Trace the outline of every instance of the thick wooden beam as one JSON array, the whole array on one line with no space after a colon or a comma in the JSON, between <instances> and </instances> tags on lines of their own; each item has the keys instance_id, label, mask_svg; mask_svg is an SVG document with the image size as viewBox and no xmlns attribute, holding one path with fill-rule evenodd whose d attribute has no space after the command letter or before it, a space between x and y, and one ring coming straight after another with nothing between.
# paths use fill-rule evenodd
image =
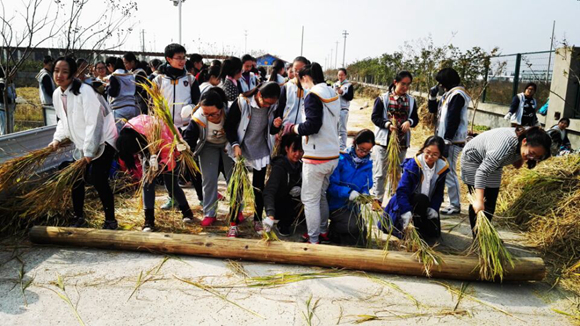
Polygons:
<instances>
[{"instance_id":1,"label":"thick wooden beam","mask_svg":"<svg viewBox=\"0 0 580 326\"><path fill-rule=\"evenodd\" d=\"M41 244L67 245L96 248L119 250L146 251L156 253L166 253L208 257L233 259L340 268L404 275L425 276L423 265L414 258L411 253L396 251L385 252L381 250L307 244L290 242L266 242L258 240L181 234L157 233L147 233L131 231L115 231L79 228L67 228L34 226L30 232L30 237L33 242ZM431 277L462 280L478 280L477 257L471 256L442 255L444 262L439 268L433 267ZM540 281L545 277L546 271L542 258L516 258L514 269L508 269L504 277L505 281Z\"/></svg>"}]
</instances>

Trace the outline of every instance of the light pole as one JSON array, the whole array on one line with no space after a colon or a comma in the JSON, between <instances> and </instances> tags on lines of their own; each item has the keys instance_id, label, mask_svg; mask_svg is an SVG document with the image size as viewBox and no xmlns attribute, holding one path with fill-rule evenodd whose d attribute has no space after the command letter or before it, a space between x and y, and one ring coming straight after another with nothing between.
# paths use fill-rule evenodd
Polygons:
<instances>
[{"instance_id":1,"label":"light pole","mask_svg":"<svg viewBox=\"0 0 580 326\"><path fill-rule=\"evenodd\" d=\"M179 44L182 44L182 22L181 24L182 18L182 3L186 0L169 0L173 2L174 6L177 6L179 14L178 15L178 22L179 40Z\"/></svg>"},{"instance_id":2,"label":"light pole","mask_svg":"<svg viewBox=\"0 0 580 326\"><path fill-rule=\"evenodd\" d=\"M342 34L343 34L344 38L343 56L343 61L342 65L344 69L345 66L345 61L346 45L346 39L348 34L349 36L349 34L345 29Z\"/></svg>"}]
</instances>

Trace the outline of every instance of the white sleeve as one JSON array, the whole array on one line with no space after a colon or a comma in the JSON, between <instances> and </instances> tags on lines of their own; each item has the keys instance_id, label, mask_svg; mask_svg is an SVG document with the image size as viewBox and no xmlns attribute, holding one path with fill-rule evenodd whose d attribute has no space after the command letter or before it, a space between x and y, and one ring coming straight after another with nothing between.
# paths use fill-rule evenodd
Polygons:
<instances>
[{"instance_id":1,"label":"white sleeve","mask_svg":"<svg viewBox=\"0 0 580 326\"><path fill-rule=\"evenodd\" d=\"M84 157L95 157L99 149L101 138L103 132L104 118L101 112L101 105L93 89L89 87L84 87L81 91L82 108L85 122L85 138L83 146Z\"/></svg>"}]
</instances>

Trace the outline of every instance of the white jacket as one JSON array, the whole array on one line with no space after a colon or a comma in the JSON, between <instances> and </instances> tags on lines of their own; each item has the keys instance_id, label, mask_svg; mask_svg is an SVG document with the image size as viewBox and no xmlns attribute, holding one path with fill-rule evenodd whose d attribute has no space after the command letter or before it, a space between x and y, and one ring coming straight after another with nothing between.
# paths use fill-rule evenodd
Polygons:
<instances>
[{"instance_id":1,"label":"white jacket","mask_svg":"<svg viewBox=\"0 0 580 326\"><path fill-rule=\"evenodd\" d=\"M114 118L108 109L102 105L95 92L92 87L83 83L80 88L80 95L74 95L71 90L72 84L63 92L59 86L53 93L53 104L58 118L60 119L57 124L53 140L61 142L66 139L70 139L74 144L76 148L72 156L76 159L80 159L84 157L97 158L102 154L105 148L105 143L109 144L115 148L117 135ZM67 101L67 109L65 110L63 106L63 100Z\"/></svg>"},{"instance_id":2,"label":"white jacket","mask_svg":"<svg viewBox=\"0 0 580 326\"><path fill-rule=\"evenodd\" d=\"M191 86L193 85L194 79L191 74L188 73L175 80L168 76L163 74L159 75L152 81L158 85L163 95L166 99L170 107L170 110L173 117L174 125L179 128L186 127L191 119L191 114L193 110L191 95ZM182 114L182 110L186 113L188 114Z\"/></svg>"},{"instance_id":3,"label":"white jacket","mask_svg":"<svg viewBox=\"0 0 580 326\"><path fill-rule=\"evenodd\" d=\"M524 93L520 93L515 96L518 96L519 101L519 105L517 110L516 113L511 116L511 123L521 125L522 118L524 110L525 101L526 99ZM532 99L532 107L535 112L537 104L536 99ZM536 124L539 125L539 122Z\"/></svg>"},{"instance_id":4,"label":"white jacket","mask_svg":"<svg viewBox=\"0 0 580 326\"><path fill-rule=\"evenodd\" d=\"M286 106L284 109L282 117L283 119L283 125L290 124L288 123L297 124L304 122L304 104L305 94L304 90L299 88L296 79L292 79L285 84L281 90L286 92Z\"/></svg>"},{"instance_id":5,"label":"white jacket","mask_svg":"<svg viewBox=\"0 0 580 326\"><path fill-rule=\"evenodd\" d=\"M323 106L323 112L322 125L318 133L302 137L302 141L305 159L320 160L331 160L339 158L340 153L338 133L338 128L341 108L339 98L335 91L325 83L321 83L316 85L312 88L307 96L316 96L320 98Z\"/></svg>"},{"instance_id":6,"label":"white jacket","mask_svg":"<svg viewBox=\"0 0 580 326\"><path fill-rule=\"evenodd\" d=\"M448 106L452 98L456 95L462 96L464 99L464 106L461 111L460 123L456 132L452 140L453 143L465 143L468 131L468 109L471 99L464 87L458 86L453 88L444 94L441 100L439 115L438 125L436 133L438 137L445 138L448 110Z\"/></svg>"},{"instance_id":7,"label":"white jacket","mask_svg":"<svg viewBox=\"0 0 580 326\"><path fill-rule=\"evenodd\" d=\"M53 91L56 87L54 81L50 72L43 68L39 72L36 76L36 78L39 83L39 94L40 100L42 105L52 105L52 93L48 92L44 87L43 83L42 82L43 78L48 75L52 84Z\"/></svg>"}]
</instances>

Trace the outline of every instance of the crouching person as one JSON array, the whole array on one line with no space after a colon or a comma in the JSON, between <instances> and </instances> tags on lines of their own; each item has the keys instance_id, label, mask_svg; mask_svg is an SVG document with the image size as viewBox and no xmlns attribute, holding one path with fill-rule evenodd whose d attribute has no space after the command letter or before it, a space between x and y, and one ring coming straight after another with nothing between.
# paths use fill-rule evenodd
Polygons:
<instances>
[{"instance_id":1,"label":"crouching person","mask_svg":"<svg viewBox=\"0 0 580 326\"><path fill-rule=\"evenodd\" d=\"M370 158L370 154L372 149L375 144L375 137L373 132L367 129L363 129L356 136L351 147L348 148L345 153L340 153L339 163L330 178L330 184L328 190L328 198L330 213L330 223L329 232L332 241L341 245L356 246L365 246L366 232L365 223L359 217L359 205L355 203L356 198L363 194L368 195L373 183L372 174L372 162Z\"/></svg>"},{"instance_id":2,"label":"crouching person","mask_svg":"<svg viewBox=\"0 0 580 326\"><path fill-rule=\"evenodd\" d=\"M193 215L183 190L178 186L179 176L179 169L175 159L179 156L178 148L181 146L172 146L173 140L173 136L170 130L163 122L152 116L146 115L140 115L128 121L121 131L117 140L117 146L120 158L126 165L128 169L136 169L135 159L136 155L140 158L143 169L143 177L146 177L148 169L151 169L160 171L166 188L171 198L177 202L182 213L184 223L193 223ZM143 228L143 232L152 232L155 228L155 216L154 212L155 198L155 181L152 179L150 183L145 183L143 187L143 201L145 220ZM161 140L159 146L160 150L157 155L151 155L147 149L149 145L146 136L155 133L154 129L158 122L161 126Z\"/></svg>"},{"instance_id":3,"label":"crouching person","mask_svg":"<svg viewBox=\"0 0 580 326\"><path fill-rule=\"evenodd\" d=\"M418 232L423 238L430 237L439 237L441 233L439 210L443 200L446 176L449 171L449 164L442 155L445 145L443 138L436 136L431 136L425 142L423 146L415 157L406 159L403 164L403 174L395 194L390 200L385 210L394 227L392 234L401 238L404 231L412 221ZM387 233L391 231L388 227L379 225L380 229Z\"/></svg>"},{"instance_id":4,"label":"crouching person","mask_svg":"<svg viewBox=\"0 0 580 326\"><path fill-rule=\"evenodd\" d=\"M263 221L264 230L269 233L276 222L277 224L278 233L282 236L289 236L292 232L291 227L293 223L299 221L305 217L301 213L301 205L300 199L302 176L302 164L301 160L304 153L302 149L302 141L300 136L290 133L283 136L281 141L282 151L282 155L273 158L271 165L272 167L270 176L264 190L264 203L267 216Z\"/></svg>"}]
</instances>

